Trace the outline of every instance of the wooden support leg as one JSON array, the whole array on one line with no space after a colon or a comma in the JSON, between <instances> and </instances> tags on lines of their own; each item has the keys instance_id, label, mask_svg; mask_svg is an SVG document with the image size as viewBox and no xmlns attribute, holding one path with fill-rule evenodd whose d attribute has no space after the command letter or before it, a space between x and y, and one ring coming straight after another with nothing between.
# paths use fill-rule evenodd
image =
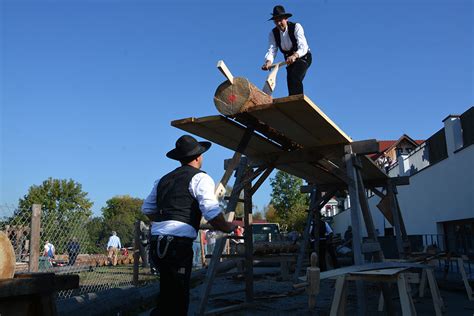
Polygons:
<instances>
[{"instance_id":1,"label":"wooden support leg","mask_svg":"<svg viewBox=\"0 0 474 316\"><path fill-rule=\"evenodd\" d=\"M254 298L253 283L253 244L252 221L253 223L252 214L252 202L251 187L251 183L247 183L244 188L244 235L245 257L245 277L246 299L246 303L252 303Z\"/></svg>"},{"instance_id":2,"label":"wooden support leg","mask_svg":"<svg viewBox=\"0 0 474 316\"><path fill-rule=\"evenodd\" d=\"M423 269L419 288L419 296L420 298L424 297L425 288L427 280L427 274L426 269Z\"/></svg>"},{"instance_id":3,"label":"wooden support leg","mask_svg":"<svg viewBox=\"0 0 474 316\"><path fill-rule=\"evenodd\" d=\"M362 212L369 239L372 239L374 244L378 244L377 235L375 232L375 227L366 194L362 177L360 170L356 168L357 179L358 183L359 198L360 200ZM384 255L379 245L378 250L372 254L376 262L382 262L384 259Z\"/></svg>"},{"instance_id":4,"label":"wooden support leg","mask_svg":"<svg viewBox=\"0 0 474 316\"><path fill-rule=\"evenodd\" d=\"M289 270L289 264L288 260L283 260L280 262L281 274L281 279L284 281L286 281L290 279Z\"/></svg>"},{"instance_id":5,"label":"wooden support leg","mask_svg":"<svg viewBox=\"0 0 474 316\"><path fill-rule=\"evenodd\" d=\"M346 275L342 275L337 278L335 289L334 297L332 303L330 312L330 316L337 316L344 315L345 313L345 308L347 292L347 286Z\"/></svg>"},{"instance_id":6,"label":"wooden support leg","mask_svg":"<svg viewBox=\"0 0 474 316\"><path fill-rule=\"evenodd\" d=\"M353 235L352 242L353 247L354 261L356 265L360 265L364 263L364 260L362 255L361 242L360 221L361 205L359 197L359 188L356 169L354 163L355 154L352 153L352 147L349 145L345 145L345 155L344 157L348 178L353 182L348 184L351 207L351 219ZM366 307L366 300L364 286L362 281L356 281L357 297L358 315L364 315Z\"/></svg>"},{"instance_id":7,"label":"wooden support leg","mask_svg":"<svg viewBox=\"0 0 474 316\"><path fill-rule=\"evenodd\" d=\"M438 287L435 279L434 274L432 269L423 269L427 271L426 272L427 277L433 302L435 310L435 312L437 316L441 316L442 315L442 311L444 304L440 295Z\"/></svg>"},{"instance_id":8,"label":"wooden support leg","mask_svg":"<svg viewBox=\"0 0 474 316\"><path fill-rule=\"evenodd\" d=\"M198 313L201 315L204 315L206 308L210 292L215 278L217 274L219 264L226 242L226 238L219 238L216 242L215 246L209 266L208 270L207 270L201 298L199 305ZM226 219L229 221L233 220L233 215L239 199L240 191L234 188L232 192L227 206L227 210ZM247 167L247 161L245 158L241 158L240 164L237 170L236 175L236 183L240 184L242 179L245 174L245 171Z\"/></svg>"},{"instance_id":9,"label":"wooden support leg","mask_svg":"<svg viewBox=\"0 0 474 316\"><path fill-rule=\"evenodd\" d=\"M302 268L302 263L309 243L310 227L313 216L313 212L319 212L319 209L323 207L334 195L336 193L335 189L328 192L322 197L319 200L317 197L317 192L315 188L311 193L310 202L305 228L303 235L303 240L300 247L295 270L294 274L294 278L293 282L296 283L298 282L298 277L300 276L300 272Z\"/></svg>"},{"instance_id":10,"label":"wooden support leg","mask_svg":"<svg viewBox=\"0 0 474 316\"><path fill-rule=\"evenodd\" d=\"M378 311L381 312L383 311L384 305L384 299L383 292L381 291L379 296Z\"/></svg>"},{"instance_id":11,"label":"wooden support leg","mask_svg":"<svg viewBox=\"0 0 474 316\"><path fill-rule=\"evenodd\" d=\"M398 209L396 203L396 198L395 193L396 187L392 184L390 180L388 180L387 183L387 196L388 196L390 200L394 225L395 226L396 240L397 249L399 254L399 258L402 258L404 256L403 243L402 234L401 230L400 217L398 213Z\"/></svg>"},{"instance_id":12,"label":"wooden support leg","mask_svg":"<svg viewBox=\"0 0 474 316\"><path fill-rule=\"evenodd\" d=\"M397 282L400 299L400 302L402 310L402 315L407 316L413 316L417 315L414 306L413 302L408 289L408 284L406 280L405 275L401 272L398 276Z\"/></svg>"},{"instance_id":13,"label":"wooden support leg","mask_svg":"<svg viewBox=\"0 0 474 316\"><path fill-rule=\"evenodd\" d=\"M382 304L382 308L384 307L383 305L384 303L386 308L387 314L388 316L394 315L394 308L392 300L392 294L391 285L388 283L383 283L382 286L382 293L383 297ZM380 307L380 300L379 302L379 309Z\"/></svg>"},{"instance_id":14,"label":"wooden support leg","mask_svg":"<svg viewBox=\"0 0 474 316\"><path fill-rule=\"evenodd\" d=\"M472 301L474 300L473 296L473 292L471 287L468 281L466 272L464 267L464 263L462 258L458 258L457 260L459 269L460 272L465 286L468 297L469 300Z\"/></svg>"}]
</instances>

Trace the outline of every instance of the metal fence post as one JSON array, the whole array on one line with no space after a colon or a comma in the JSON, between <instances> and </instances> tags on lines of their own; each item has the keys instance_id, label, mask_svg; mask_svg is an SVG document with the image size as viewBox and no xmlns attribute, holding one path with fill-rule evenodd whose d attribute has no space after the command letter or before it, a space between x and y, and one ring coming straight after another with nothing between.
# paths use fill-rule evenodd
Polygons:
<instances>
[{"instance_id":1,"label":"metal fence post","mask_svg":"<svg viewBox=\"0 0 474 316\"><path fill-rule=\"evenodd\" d=\"M41 205L37 204L33 204L32 209L31 223L30 240L29 272L38 272L39 263L40 243L41 216Z\"/></svg>"}]
</instances>

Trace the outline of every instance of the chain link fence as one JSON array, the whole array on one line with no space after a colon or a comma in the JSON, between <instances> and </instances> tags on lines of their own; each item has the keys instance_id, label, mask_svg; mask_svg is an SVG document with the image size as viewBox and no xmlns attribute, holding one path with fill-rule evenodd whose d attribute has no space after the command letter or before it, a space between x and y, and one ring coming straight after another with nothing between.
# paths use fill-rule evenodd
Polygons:
<instances>
[{"instance_id":1,"label":"chain link fence","mask_svg":"<svg viewBox=\"0 0 474 316\"><path fill-rule=\"evenodd\" d=\"M133 257L134 247L123 248L118 251L116 265L112 265L113 260L109 260L107 252L106 245L96 244L88 233L87 224L90 219L73 210L59 213L55 211L42 211L40 216L39 235L39 245L34 246L31 242L35 230L32 225L32 209L20 209L12 205L2 204L0 208L0 230L6 234L13 246L16 259L15 273L26 272L52 272L56 274L79 274L79 289L60 291L57 299L62 299L87 293L94 293L113 288L133 285L140 286L158 280L157 276L152 274L148 265L144 264L142 260ZM36 250L38 261L36 265L29 259L36 257L32 253ZM134 261L136 261L135 274L134 278Z\"/></svg>"}]
</instances>

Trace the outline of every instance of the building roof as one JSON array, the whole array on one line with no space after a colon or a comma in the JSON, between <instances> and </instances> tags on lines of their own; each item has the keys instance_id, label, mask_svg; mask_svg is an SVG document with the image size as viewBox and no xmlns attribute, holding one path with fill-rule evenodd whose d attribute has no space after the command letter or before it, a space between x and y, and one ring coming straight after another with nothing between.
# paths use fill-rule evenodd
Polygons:
<instances>
[{"instance_id":1,"label":"building roof","mask_svg":"<svg viewBox=\"0 0 474 316\"><path fill-rule=\"evenodd\" d=\"M379 145L379 153L370 155L370 156L374 161L378 158L383 154L389 151L394 148L404 140L408 141L408 142L413 144L416 147L422 144L426 140L413 140L412 138L405 134L404 134L397 140L380 140L378 141Z\"/></svg>"}]
</instances>

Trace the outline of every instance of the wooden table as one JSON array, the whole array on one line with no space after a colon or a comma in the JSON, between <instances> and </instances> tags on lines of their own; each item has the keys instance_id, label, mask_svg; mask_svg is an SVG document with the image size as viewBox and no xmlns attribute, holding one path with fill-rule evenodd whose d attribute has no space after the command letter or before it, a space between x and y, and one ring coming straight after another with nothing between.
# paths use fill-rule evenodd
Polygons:
<instances>
[{"instance_id":1,"label":"wooden table","mask_svg":"<svg viewBox=\"0 0 474 316\"><path fill-rule=\"evenodd\" d=\"M6 279L0 280L0 315L12 315L41 316L57 315L55 300L55 292L61 290L73 289L79 287L79 275L56 275L53 273L20 273L15 275L13 279Z\"/></svg>"},{"instance_id":2,"label":"wooden table","mask_svg":"<svg viewBox=\"0 0 474 316\"><path fill-rule=\"evenodd\" d=\"M408 284L409 273L406 267L400 268L393 268L355 272L348 273L337 277L335 292L330 314L331 316L340 315L344 315L347 293L347 281L354 281L358 280L383 283L388 282L397 284L400 299L400 303L402 310L402 315L416 315L416 311L411 297L410 288ZM432 269L423 269L428 277L436 315L442 315L443 305L436 282L434 278ZM383 297L379 302L379 311L381 306L383 306ZM388 299L386 299L387 305L391 302L390 294ZM387 308L389 313L393 313L389 304Z\"/></svg>"}]
</instances>

